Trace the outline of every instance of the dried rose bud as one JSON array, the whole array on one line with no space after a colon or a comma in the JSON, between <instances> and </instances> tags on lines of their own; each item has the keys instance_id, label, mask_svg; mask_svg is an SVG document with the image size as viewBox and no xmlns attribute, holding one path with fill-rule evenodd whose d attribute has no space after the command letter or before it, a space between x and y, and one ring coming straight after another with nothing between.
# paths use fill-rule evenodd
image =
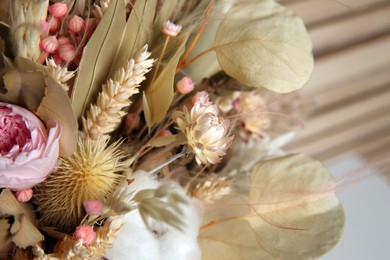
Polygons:
<instances>
[{"instance_id":1,"label":"dried rose bud","mask_svg":"<svg viewBox=\"0 0 390 260\"><path fill-rule=\"evenodd\" d=\"M70 33L80 33L85 27L85 23L84 19L76 15L74 15L68 22L68 28Z\"/></svg>"},{"instance_id":2,"label":"dried rose bud","mask_svg":"<svg viewBox=\"0 0 390 260\"><path fill-rule=\"evenodd\" d=\"M89 245L93 243L94 242L96 238L96 234L91 226L82 225L77 227L75 232L74 234L76 238L77 239L81 239L83 240L83 244Z\"/></svg>"},{"instance_id":3,"label":"dried rose bud","mask_svg":"<svg viewBox=\"0 0 390 260\"><path fill-rule=\"evenodd\" d=\"M41 39L40 45L39 45L41 49L47 53L51 53L51 54L56 52L58 48L58 42L55 36L51 36L47 37L42 40Z\"/></svg>"},{"instance_id":4,"label":"dried rose bud","mask_svg":"<svg viewBox=\"0 0 390 260\"><path fill-rule=\"evenodd\" d=\"M163 32L166 36L173 37L177 36L180 32L182 28L182 26L181 25L177 25L168 20L164 22L163 27Z\"/></svg>"},{"instance_id":5,"label":"dried rose bud","mask_svg":"<svg viewBox=\"0 0 390 260\"><path fill-rule=\"evenodd\" d=\"M140 123L140 117L138 113L129 113L126 117L125 124L127 128L132 129L137 129L139 127Z\"/></svg>"},{"instance_id":6,"label":"dried rose bud","mask_svg":"<svg viewBox=\"0 0 390 260\"><path fill-rule=\"evenodd\" d=\"M61 44L58 50L58 53L61 59L65 61L65 62L69 62L74 58L75 54L75 49L73 45L71 44L63 44L62 46Z\"/></svg>"},{"instance_id":7,"label":"dried rose bud","mask_svg":"<svg viewBox=\"0 0 390 260\"><path fill-rule=\"evenodd\" d=\"M50 15L51 13L54 17L61 18L65 17L68 11L67 5L64 3L56 3L52 5L51 5L49 9Z\"/></svg>"},{"instance_id":8,"label":"dried rose bud","mask_svg":"<svg viewBox=\"0 0 390 260\"><path fill-rule=\"evenodd\" d=\"M16 199L20 202L28 202L32 197L33 191L30 187L30 189L20 190L15 193L15 195Z\"/></svg>"},{"instance_id":9,"label":"dried rose bud","mask_svg":"<svg viewBox=\"0 0 390 260\"><path fill-rule=\"evenodd\" d=\"M187 94L194 90L194 83L191 78L187 77L183 77L180 81L177 82L176 87L177 91L181 94Z\"/></svg>"},{"instance_id":10,"label":"dried rose bud","mask_svg":"<svg viewBox=\"0 0 390 260\"><path fill-rule=\"evenodd\" d=\"M84 207L86 211L89 215L97 215L101 214L101 213L103 209L103 205L101 201L97 200L89 200L84 203Z\"/></svg>"},{"instance_id":11,"label":"dried rose bud","mask_svg":"<svg viewBox=\"0 0 390 260\"><path fill-rule=\"evenodd\" d=\"M71 44L70 40L68 39L70 38L65 37L61 37L57 39L59 46L69 44Z\"/></svg>"}]
</instances>

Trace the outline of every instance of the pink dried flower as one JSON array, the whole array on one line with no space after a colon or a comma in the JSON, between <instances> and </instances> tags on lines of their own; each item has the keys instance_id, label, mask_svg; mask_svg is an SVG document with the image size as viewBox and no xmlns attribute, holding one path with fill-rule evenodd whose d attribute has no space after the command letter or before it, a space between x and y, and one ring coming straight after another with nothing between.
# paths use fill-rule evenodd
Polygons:
<instances>
[{"instance_id":1,"label":"pink dried flower","mask_svg":"<svg viewBox=\"0 0 390 260\"><path fill-rule=\"evenodd\" d=\"M83 240L83 244L89 245L93 243L95 240L97 235L96 234L91 226L82 225L77 227L75 232L74 233L76 239L81 239Z\"/></svg>"},{"instance_id":2,"label":"pink dried flower","mask_svg":"<svg viewBox=\"0 0 390 260\"><path fill-rule=\"evenodd\" d=\"M86 211L89 215L98 215L102 212L103 208L103 205L101 201L97 200L89 200L84 203L84 207Z\"/></svg>"},{"instance_id":3,"label":"pink dried flower","mask_svg":"<svg viewBox=\"0 0 390 260\"><path fill-rule=\"evenodd\" d=\"M182 28L182 26L181 25L177 25L168 20L163 23L163 32L166 36L173 37L177 36L180 32Z\"/></svg>"},{"instance_id":4,"label":"pink dried flower","mask_svg":"<svg viewBox=\"0 0 390 260\"><path fill-rule=\"evenodd\" d=\"M58 50L58 53L61 59L65 61L66 62L70 62L75 56L75 49L73 45L71 44L63 44L62 46L61 44Z\"/></svg>"},{"instance_id":5,"label":"pink dried flower","mask_svg":"<svg viewBox=\"0 0 390 260\"><path fill-rule=\"evenodd\" d=\"M198 102L202 105L205 106L211 105L211 102L209 101L209 97L207 92L205 91L201 91L199 92L198 92L192 97L192 101L194 105L197 101Z\"/></svg>"},{"instance_id":6,"label":"pink dried flower","mask_svg":"<svg viewBox=\"0 0 390 260\"><path fill-rule=\"evenodd\" d=\"M64 3L56 3L52 5L51 5L49 9L50 15L51 13L54 17L61 18L65 17L68 11L67 5Z\"/></svg>"},{"instance_id":7,"label":"pink dried flower","mask_svg":"<svg viewBox=\"0 0 390 260\"><path fill-rule=\"evenodd\" d=\"M49 36L40 41L40 48L47 53L51 53L51 54L56 52L58 48L59 45L57 40L55 36Z\"/></svg>"},{"instance_id":8,"label":"pink dried flower","mask_svg":"<svg viewBox=\"0 0 390 260\"><path fill-rule=\"evenodd\" d=\"M16 199L20 202L28 202L32 197L33 191L30 187L30 189L21 190L17 191L15 195Z\"/></svg>"},{"instance_id":9,"label":"pink dried flower","mask_svg":"<svg viewBox=\"0 0 390 260\"><path fill-rule=\"evenodd\" d=\"M85 23L84 19L76 15L74 15L68 22L68 28L70 33L80 33L85 27Z\"/></svg>"},{"instance_id":10,"label":"pink dried flower","mask_svg":"<svg viewBox=\"0 0 390 260\"><path fill-rule=\"evenodd\" d=\"M190 111L185 107L183 112L179 112L176 120L178 127L186 136L188 148L195 154L195 159L198 164L215 164L221 161L222 156L226 154L226 151L232 143L233 137L229 133L230 128L229 125L229 121L222 118L223 117L218 117L218 110L215 105L204 105L200 102L196 102Z\"/></svg>"},{"instance_id":11,"label":"pink dried flower","mask_svg":"<svg viewBox=\"0 0 390 260\"><path fill-rule=\"evenodd\" d=\"M177 91L181 94L187 94L194 90L194 83L191 78L187 77L183 77L180 81L177 82L176 87Z\"/></svg>"},{"instance_id":12,"label":"pink dried flower","mask_svg":"<svg viewBox=\"0 0 390 260\"><path fill-rule=\"evenodd\" d=\"M31 188L46 179L56 164L59 153L59 139L61 130L58 125L53 126L47 132L46 128L39 119L32 113L24 108L13 105L0 102L0 188L6 188L17 191Z\"/></svg>"}]
</instances>

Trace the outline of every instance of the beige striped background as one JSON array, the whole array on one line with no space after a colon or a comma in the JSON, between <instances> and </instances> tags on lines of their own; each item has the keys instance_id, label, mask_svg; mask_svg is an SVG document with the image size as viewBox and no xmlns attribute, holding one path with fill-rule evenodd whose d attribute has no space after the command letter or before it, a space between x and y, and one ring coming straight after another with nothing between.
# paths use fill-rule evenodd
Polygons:
<instances>
[{"instance_id":1,"label":"beige striped background","mask_svg":"<svg viewBox=\"0 0 390 260\"><path fill-rule=\"evenodd\" d=\"M390 166L390 0L280 0L279 2L286 6L302 17L313 40L315 60L315 68L312 76L308 83L300 92L307 99L315 98L318 105L306 121L305 128L300 132L294 142L287 147L289 151L301 151L309 154L321 160L328 160L346 153L357 153L367 159L369 163L376 163L381 160L381 169L388 172L384 167Z\"/></svg>"}]
</instances>

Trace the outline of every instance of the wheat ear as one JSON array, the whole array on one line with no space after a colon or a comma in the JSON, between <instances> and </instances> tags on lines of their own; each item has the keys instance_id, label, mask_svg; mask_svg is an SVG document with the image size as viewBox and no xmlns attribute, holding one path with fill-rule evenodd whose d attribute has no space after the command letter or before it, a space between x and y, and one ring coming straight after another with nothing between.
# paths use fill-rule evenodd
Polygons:
<instances>
[{"instance_id":1,"label":"wheat ear","mask_svg":"<svg viewBox=\"0 0 390 260\"><path fill-rule=\"evenodd\" d=\"M147 45L138 52L135 59L130 59L126 66L116 71L113 79L109 79L106 84L103 85L103 90L99 93L96 105L91 105L86 117L87 118L83 118L83 131L86 136L92 139L96 139L105 135L115 130L119 125L123 118L127 113L123 110L132 104L130 97L139 92L138 88L140 83L145 79L145 74L150 71L154 61L154 59L148 59L151 53L147 51Z\"/></svg>"}]
</instances>

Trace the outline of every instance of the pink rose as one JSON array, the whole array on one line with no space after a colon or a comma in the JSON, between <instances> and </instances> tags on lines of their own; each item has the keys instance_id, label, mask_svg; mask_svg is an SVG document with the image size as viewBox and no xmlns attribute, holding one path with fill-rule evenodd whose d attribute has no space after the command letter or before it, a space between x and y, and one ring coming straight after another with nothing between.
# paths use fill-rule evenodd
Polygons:
<instances>
[{"instance_id":1,"label":"pink rose","mask_svg":"<svg viewBox=\"0 0 390 260\"><path fill-rule=\"evenodd\" d=\"M59 154L59 139L61 130L58 125L51 127L48 133L42 122L31 112L21 107L0 102L0 188L8 188L12 190L26 190L45 180L56 164Z\"/></svg>"}]
</instances>

